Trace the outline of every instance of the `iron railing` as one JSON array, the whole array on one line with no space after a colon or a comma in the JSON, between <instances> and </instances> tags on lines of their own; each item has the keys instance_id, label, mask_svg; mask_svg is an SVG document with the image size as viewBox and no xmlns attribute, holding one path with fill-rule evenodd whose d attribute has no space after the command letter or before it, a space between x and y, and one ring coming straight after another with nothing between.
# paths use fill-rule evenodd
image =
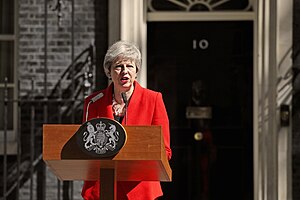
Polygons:
<instances>
[{"instance_id":1,"label":"iron railing","mask_svg":"<svg viewBox=\"0 0 300 200\"><path fill-rule=\"evenodd\" d=\"M35 80L31 81L31 93L25 96L10 99L8 93L7 79L5 78L3 99L0 100L4 112L3 115L3 140L0 144L0 148L3 148L3 155L1 155L2 164L1 183L0 200L13 199L46 199L46 193L52 195L46 188L46 181L48 176L44 162L42 160L42 123L81 123L82 115L83 101L86 96L93 91L95 83L95 49L94 45L90 45L89 47L80 53L61 75L56 84L47 96L34 94L35 88ZM8 114L10 105L16 105L18 113L16 119L18 123L14 130L16 134L17 155L8 155L7 151L8 139ZM72 182L62 182L57 179L56 190L51 193L56 193L55 199L74 199L72 186ZM24 184L30 185L24 192Z\"/></svg>"}]
</instances>

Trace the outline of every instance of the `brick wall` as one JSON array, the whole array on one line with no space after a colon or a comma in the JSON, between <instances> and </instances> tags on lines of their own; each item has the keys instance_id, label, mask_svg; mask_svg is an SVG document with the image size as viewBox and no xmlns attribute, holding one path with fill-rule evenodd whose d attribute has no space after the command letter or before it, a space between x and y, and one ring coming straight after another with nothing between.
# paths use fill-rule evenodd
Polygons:
<instances>
[{"instance_id":1,"label":"brick wall","mask_svg":"<svg viewBox=\"0 0 300 200\"><path fill-rule=\"evenodd\" d=\"M45 51L45 36L47 37L47 79L48 93L56 83L67 66L71 64L72 58L72 1L68 0L63 0L64 6L62 10L61 27L58 26L57 11L53 10L57 4L58 0L47 0L47 29L46 36L45 33L45 9L44 0L19 0L19 77L21 85L20 91L22 96L31 92L31 79L34 80L35 95L43 95L44 89L44 74L45 70L44 65ZM83 50L88 47L95 37L95 17L94 0L74 0L74 54L75 57Z\"/></svg>"},{"instance_id":2,"label":"brick wall","mask_svg":"<svg viewBox=\"0 0 300 200\"><path fill-rule=\"evenodd\" d=\"M35 100L42 100L44 93L45 69L45 50L47 54L47 94L49 95L60 79L63 73L72 62L72 43L74 48L74 52L73 57L76 57L94 41L96 45L97 67L101 64L105 52L107 48L107 0L74 0L74 28L72 32L72 0L62 0L65 6L62 10L61 27L58 26L57 11L53 10L57 4L58 0L18 0L19 14L19 46L18 44L19 59L18 78L20 82L20 96L27 100L28 95L33 95ZM25 159L31 154L30 145L34 142L35 157L41 154L41 126L44 122L44 103L29 103L21 103L21 146L22 158ZM58 103L47 102L47 123L58 123L59 113L63 113L62 105ZM80 123L82 118L82 113L77 112L76 108L74 119L69 116L65 117L62 114L62 123ZM32 117L34 128L34 141L30 141L30 133L32 129ZM45 28L45 1L47 2L47 28ZM56 188L50 190L47 182L47 195L53 195ZM96 70L99 77L105 77L101 68ZM64 80L62 86L67 85L72 81ZM47 48L45 49L45 37L47 38ZM34 83L34 90L32 90L32 79ZM82 109L82 105L78 105L78 109ZM47 173L47 181L51 175ZM102 85L107 84L102 79ZM78 61L82 61L87 57L84 57ZM32 107L34 107L34 114L32 114ZM23 190L28 193L28 188ZM76 192L81 192L77 187Z\"/></svg>"}]
</instances>

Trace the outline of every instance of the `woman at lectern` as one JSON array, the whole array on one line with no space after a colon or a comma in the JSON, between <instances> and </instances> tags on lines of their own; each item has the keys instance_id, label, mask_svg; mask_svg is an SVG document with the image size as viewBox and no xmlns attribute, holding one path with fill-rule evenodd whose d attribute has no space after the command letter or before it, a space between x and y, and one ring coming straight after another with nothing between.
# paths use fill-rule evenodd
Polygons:
<instances>
[{"instance_id":1,"label":"woman at lectern","mask_svg":"<svg viewBox=\"0 0 300 200\"><path fill-rule=\"evenodd\" d=\"M106 89L96 92L85 99L83 119L84 122L91 119L102 117L118 120L122 125L161 125L162 127L166 153L169 160L171 158L169 122L166 110L161 93L144 88L136 81L137 75L141 68L141 54L139 50L134 44L124 41L118 41L109 48L105 56L103 65L106 76L112 81ZM117 184L117 200L127 199L132 200L153 200L163 195L162 189L159 181L143 181L139 182L119 181ZM95 199L99 200L99 181L85 181L82 191L82 195L84 199L92 200Z\"/></svg>"}]
</instances>

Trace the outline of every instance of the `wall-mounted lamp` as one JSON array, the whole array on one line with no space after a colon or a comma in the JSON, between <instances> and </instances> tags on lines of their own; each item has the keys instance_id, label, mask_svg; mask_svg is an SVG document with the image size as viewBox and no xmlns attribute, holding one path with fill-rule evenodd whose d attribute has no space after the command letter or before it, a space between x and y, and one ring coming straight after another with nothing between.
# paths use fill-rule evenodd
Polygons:
<instances>
[{"instance_id":1,"label":"wall-mounted lamp","mask_svg":"<svg viewBox=\"0 0 300 200\"><path fill-rule=\"evenodd\" d=\"M59 27L61 27L62 23L62 18L63 14L62 11L65 7L65 5L63 1L64 0L57 0L56 3L56 5L52 6L52 10L51 8L52 11L57 11L57 16L58 22L57 22Z\"/></svg>"}]
</instances>

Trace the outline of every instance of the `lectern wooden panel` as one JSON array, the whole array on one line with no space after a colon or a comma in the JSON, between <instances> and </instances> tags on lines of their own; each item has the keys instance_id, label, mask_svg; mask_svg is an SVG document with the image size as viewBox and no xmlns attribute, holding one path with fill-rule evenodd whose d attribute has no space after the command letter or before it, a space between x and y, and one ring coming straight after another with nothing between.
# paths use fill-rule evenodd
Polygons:
<instances>
[{"instance_id":1,"label":"lectern wooden panel","mask_svg":"<svg viewBox=\"0 0 300 200\"><path fill-rule=\"evenodd\" d=\"M100 169L114 169L117 182L118 181L171 181L172 177L172 171L170 167L166 156L161 126L124 126L127 133L127 141L121 150L114 157L105 159L84 159L80 158L76 159L62 159L61 154L63 147L74 134L79 129L80 125L45 124L43 127L43 159L49 167L52 172L61 180L99 180L100 176Z\"/></svg>"}]
</instances>

